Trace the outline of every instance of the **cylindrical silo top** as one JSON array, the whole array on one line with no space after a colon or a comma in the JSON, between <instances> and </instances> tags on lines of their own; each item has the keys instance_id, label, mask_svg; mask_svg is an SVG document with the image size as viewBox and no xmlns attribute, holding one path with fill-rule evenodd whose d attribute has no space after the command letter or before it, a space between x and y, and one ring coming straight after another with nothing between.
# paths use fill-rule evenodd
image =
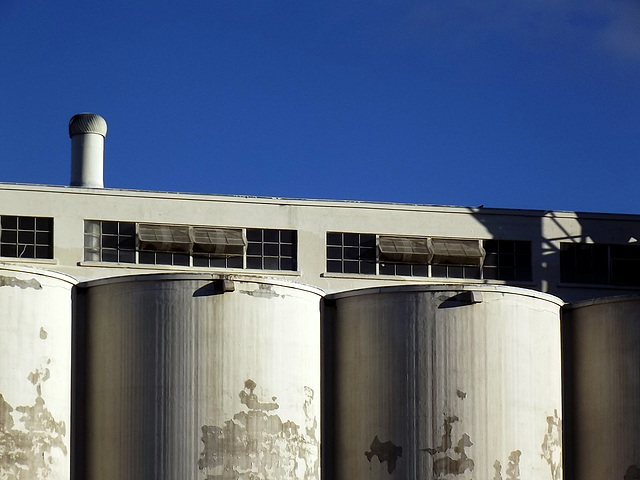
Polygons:
<instances>
[{"instance_id":1,"label":"cylindrical silo top","mask_svg":"<svg viewBox=\"0 0 640 480\"><path fill-rule=\"evenodd\" d=\"M70 120L69 125L69 133L70 137L79 134L98 134L106 138L107 132L107 122L102 116L91 113L82 113L74 115Z\"/></svg>"}]
</instances>

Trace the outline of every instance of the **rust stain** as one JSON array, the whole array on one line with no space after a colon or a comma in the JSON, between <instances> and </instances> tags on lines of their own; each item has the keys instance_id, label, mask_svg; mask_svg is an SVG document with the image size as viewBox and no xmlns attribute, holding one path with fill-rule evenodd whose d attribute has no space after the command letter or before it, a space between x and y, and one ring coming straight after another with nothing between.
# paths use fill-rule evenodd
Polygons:
<instances>
[{"instance_id":1,"label":"rust stain","mask_svg":"<svg viewBox=\"0 0 640 480\"><path fill-rule=\"evenodd\" d=\"M380 463L387 462L387 470L390 475L395 470L398 458L402 456L402 447L394 445L391 441L380 442L377 434L370 445L370 451L364 453L370 463L374 456L377 456Z\"/></svg>"},{"instance_id":2,"label":"rust stain","mask_svg":"<svg viewBox=\"0 0 640 480\"><path fill-rule=\"evenodd\" d=\"M17 278L8 276L0 276L0 287L6 286L13 287L17 287L23 289L32 288L36 290L41 290L42 288L41 284L35 279L25 280L21 280Z\"/></svg>"},{"instance_id":3,"label":"rust stain","mask_svg":"<svg viewBox=\"0 0 640 480\"><path fill-rule=\"evenodd\" d=\"M305 414L305 424L304 428L291 421L281 419L280 416L267 413L280 407L277 403L261 401L254 392L257 385L252 379L245 381L244 389L239 393L240 403L246 406L249 411L240 411L222 425L203 425L201 429L203 446L198 465L206 479L225 480L255 480L280 479L319 480L320 446L316 436L317 422L313 407L314 391L310 388L305 386L302 407Z\"/></svg>"}]
</instances>

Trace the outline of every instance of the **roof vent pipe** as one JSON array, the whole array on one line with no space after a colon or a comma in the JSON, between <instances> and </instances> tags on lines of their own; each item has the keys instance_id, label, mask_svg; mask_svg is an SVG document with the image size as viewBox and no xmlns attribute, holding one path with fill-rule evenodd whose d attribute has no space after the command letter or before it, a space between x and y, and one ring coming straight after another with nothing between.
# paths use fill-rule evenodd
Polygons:
<instances>
[{"instance_id":1,"label":"roof vent pipe","mask_svg":"<svg viewBox=\"0 0 640 480\"><path fill-rule=\"evenodd\" d=\"M104 188L103 174L104 152L104 142L107 132L107 124L105 119L100 115L89 113L80 113L72 117L69 123L69 133L72 145L71 181L69 185L93 188Z\"/></svg>"}]
</instances>

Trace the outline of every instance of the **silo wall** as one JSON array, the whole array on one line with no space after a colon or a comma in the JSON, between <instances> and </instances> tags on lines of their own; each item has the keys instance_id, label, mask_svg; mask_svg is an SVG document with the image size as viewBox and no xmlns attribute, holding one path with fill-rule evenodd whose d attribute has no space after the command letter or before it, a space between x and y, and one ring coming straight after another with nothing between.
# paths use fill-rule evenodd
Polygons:
<instances>
[{"instance_id":1,"label":"silo wall","mask_svg":"<svg viewBox=\"0 0 640 480\"><path fill-rule=\"evenodd\" d=\"M564 360L568 368L565 383L570 404L567 408L572 427L566 440L570 448L570 466L573 473L572 478L583 480L619 479L626 480L640 479L640 295L602 298L574 303L564 307L563 319L566 341Z\"/></svg>"},{"instance_id":2,"label":"silo wall","mask_svg":"<svg viewBox=\"0 0 640 480\"><path fill-rule=\"evenodd\" d=\"M327 299L328 320L324 341L333 373L327 373L324 384L328 400L322 414L329 419L324 437L331 479L416 479L559 480L562 476L560 326L559 322L560 300L552 296L514 287L488 286L409 286L370 289L330 295Z\"/></svg>"},{"instance_id":3,"label":"silo wall","mask_svg":"<svg viewBox=\"0 0 640 480\"><path fill-rule=\"evenodd\" d=\"M70 476L71 353L72 289L75 281L67 276L34 268L0 265L0 479L67 480Z\"/></svg>"},{"instance_id":4,"label":"silo wall","mask_svg":"<svg viewBox=\"0 0 640 480\"><path fill-rule=\"evenodd\" d=\"M87 358L86 395L86 478L100 480L131 478L155 480L196 479L293 479L320 480L320 291L314 288L275 280L235 277L232 285L215 276L183 274L124 277L85 283Z\"/></svg>"}]
</instances>

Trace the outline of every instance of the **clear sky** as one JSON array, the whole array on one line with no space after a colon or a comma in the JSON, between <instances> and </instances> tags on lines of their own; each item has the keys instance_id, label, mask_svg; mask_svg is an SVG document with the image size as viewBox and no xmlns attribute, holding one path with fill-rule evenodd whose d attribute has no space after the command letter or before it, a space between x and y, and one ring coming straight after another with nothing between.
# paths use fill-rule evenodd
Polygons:
<instances>
[{"instance_id":1,"label":"clear sky","mask_svg":"<svg viewBox=\"0 0 640 480\"><path fill-rule=\"evenodd\" d=\"M452 205L640 213L640 2L636 0L294 0L147 0L73 1L63 0L0 0L0 181L68 185L70 164L69 117L82 111L103 114L109 125L105 157L106 187L266 196L345 199Z\"/></svg>"}]
</instances>

